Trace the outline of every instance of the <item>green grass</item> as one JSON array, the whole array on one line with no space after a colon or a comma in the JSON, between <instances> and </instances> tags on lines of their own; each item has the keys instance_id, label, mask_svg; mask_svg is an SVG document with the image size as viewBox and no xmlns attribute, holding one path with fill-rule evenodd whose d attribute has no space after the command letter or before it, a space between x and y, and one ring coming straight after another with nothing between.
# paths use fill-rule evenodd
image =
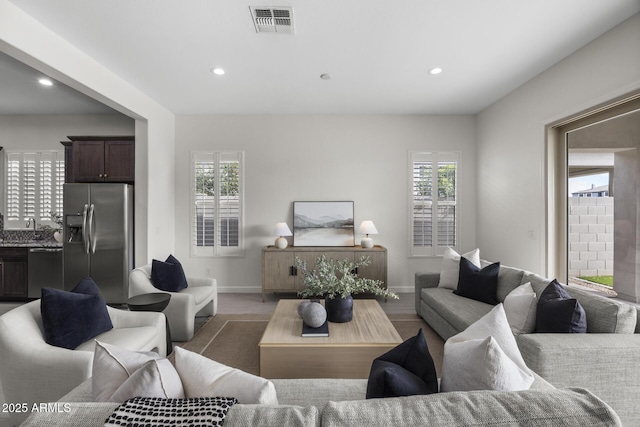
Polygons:
<instances>
[{"instance_id":1,"label":"green grass","mask_svg":"<svg viewBox=\"0 0 640 427\"><path fill-rule=\"evenodd\" d=\"M581 279L600 284L610 287L613 287L613 276L585 276L583 277L578 277Z\"/></svg>"}]
</instances>

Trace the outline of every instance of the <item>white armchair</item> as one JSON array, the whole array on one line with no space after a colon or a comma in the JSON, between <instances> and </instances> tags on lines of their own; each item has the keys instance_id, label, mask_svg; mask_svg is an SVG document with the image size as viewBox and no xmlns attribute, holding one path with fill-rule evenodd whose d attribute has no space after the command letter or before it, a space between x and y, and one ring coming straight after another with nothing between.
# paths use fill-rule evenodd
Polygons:
<instances>
[{"instance_id":1,"label":"white armchair","mask_svg":"<svg viewBox=\"0 0 640 427\"><path fill-rule=\"evenodd\" d=\"M20 306L0 316L0 379L6 403L27 403L30 411L34 403L43 403L56 401L92 375L92 365L96 340L116 345L136 351L157 351L161 356L166 356L166 337L165 318L161 313L143 312L131 312L106 306L114 328L71 350L50 345L45 342L40 307L40 299ZM29 414L13 412L11 421L18 426Z\"/></svg>"},{"instance_id":2,"label":"white armchair","mask_svg":"<svg viewBox=\"0 0 640 427\"><path fill-rule=\"evenodd\" d=\"M188 287L178 292L168 292L156 288L151 281L151 273L152 265L148 264L132 270L129 276L129 298L137 295L162 292L171 294L171 299L168 306L163 312L166 316L169 323L171 336L174 341L188 341L193 337L195 320L196 315L213 316L217 313L217 284L214 278L201 278L187 276Z\"/></svg>"}]
</instances>

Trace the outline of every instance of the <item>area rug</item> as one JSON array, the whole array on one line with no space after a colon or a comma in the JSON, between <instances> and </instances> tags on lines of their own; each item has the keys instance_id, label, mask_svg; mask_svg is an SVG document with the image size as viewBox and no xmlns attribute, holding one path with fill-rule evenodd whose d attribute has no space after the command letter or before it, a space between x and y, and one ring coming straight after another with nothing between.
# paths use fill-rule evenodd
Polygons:
<instances>
[{"instance_id":1,"label":"area rug","mask_svg":"<svg viewBox=\"0 0 640 427\"><path fill-rule=\"evenodd\" d=\"M258 344L267 325L270 316L263 314L236 314L234 315L218 315L210 319L198 329L192 340L179 345L184 348L229 366L234 367L259 376L259 357ZM441 371L444 342L419 316L408 314L387 314L390 320L403 340L416 335L421 327L426 337L428 347L434 361L438 375Z\"/></svg>"}]
</instances>

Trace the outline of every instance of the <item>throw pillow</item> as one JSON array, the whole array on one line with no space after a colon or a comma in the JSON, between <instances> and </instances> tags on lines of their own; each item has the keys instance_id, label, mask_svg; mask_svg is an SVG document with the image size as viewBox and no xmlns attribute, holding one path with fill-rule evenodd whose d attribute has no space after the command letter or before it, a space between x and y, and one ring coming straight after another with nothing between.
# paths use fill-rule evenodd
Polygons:
<instances>
[{"instance_id":1,"label":"throw pillow","mask_svg":"<svg viewBox=\"0 0 640 427\"><path fill-rule=\"evenodd\" d=\"M184 398L184 393L182 383L177 372L171 363L166 359L153 352L140 352L130 350L106 343L96 342L92 371L92 388L93 400L97 402L122 402L135 396L173 398Z\"/></svg>"},{"instance_id":2,"label":"throw pillow","mask_svg":"<svg viewBox=\"0 0 640 427\"><path fill-rule=\"evenodd\" d=\"M422 328L417 335L405 341L393 349L375 359L373 363L368 381L366 395L367 399L429 394L438 392L438 382L434 362L428 350L426 341Z\"/></svg>"},{"instance_id":3,"label":"throw pillow","mask_svg":"<svg viewBox=\"0 0 640 427\"><path fill-rule=\"evenodd\" d=\"M45 341L51 345L69 349L74 349L83 343L113 328L105 301L102 297L96 284L89 278L85 278L71 291L66 291L50 288L41 288L41 303L40 307L44 332Z\"/></svg>"},{"instance_id":4,"label":"throw pillow","mask_svg":"<svg viewBox=\"0 0 640 427\"><path fill-rule=\"evenodd\" d=\"M444 392L457 391L486 390L513 391L529 389L534 380L533 373L525 364L509 325L502 304L498 304L487 314L460 333L450 338L445 343L440 391Z\"/></svg>"},{"instance_id":5,"label":"throw pillow","mask_svg":"<svg viewBox=\"0 0 640 427\"><path fill-rule=\"evenodd\" d=\"M529 281L513 290L506 296L503 304L508 321L512 331L516 335L527 333L531 333L535 330L536 324L537 297Z\"/></svg>"},{"instance_id":6,"label":"throw pillow","mask_svg":"<svg viewBox=\"0 0 640 427\"><path fill-rule=\"evenodd\" d=\"M536 316L536 327L535 331L539 333L587 333L586 313L578 301L570 296L558 282L554 279L543 291L540 296L538 302Z\"/></svg>"},{"instance_id":7,"label":"throw pillow","mask_svg":"<svg viewBox=\"0 0 640 427\"><path fill-rule=\"evenodd\" d=\"M151 280L154 286L159 289L170 292L177 292L187 287L188 286L186 277L182 265L173 255L169 255L165 262L153 259L152 264Z\"/></svg>"},{"instance_id":8,"label":"throw pillow","mask_svg":"<svg viewBox=\"0 0 640 427\"><path fill-rule=\"evenodd\" d=\"M500 269L500 263L498 262L489 265L481 269L463 256L460 260L459 267L459 280L457 288L454 292L455 294L490 304L495 305L499 302L496 296L498 280L498 276Z\"/></svg>"},{"instance_id":9,"label":"throw pillow","mask_svg":"<svg viewBox=\"0 0 640 427\"><path fill-rule=\"evenodd\" d=\"M441 287L455 290L457 288L459 277L459 264L461 256L454 250L450 248L447 248L444 253L442 262L439 282L438 287ZM475 249L462 255L478 267L480 267L480 260L479 249Z\"/></svg>"},{"instance_id":10,"label":"throw pillow","mask_svg":"<svg viewBox=\"0 0 640 427\"><path fill-rule=\"evenodd\" d=\"M274 405L278 404L275 387L271 381L222 364L177 346L174 349L176 369L184 385L186 397L204 397L227 396L236 398L240 404L263 404Z\"/></svg>"}]
</instances>

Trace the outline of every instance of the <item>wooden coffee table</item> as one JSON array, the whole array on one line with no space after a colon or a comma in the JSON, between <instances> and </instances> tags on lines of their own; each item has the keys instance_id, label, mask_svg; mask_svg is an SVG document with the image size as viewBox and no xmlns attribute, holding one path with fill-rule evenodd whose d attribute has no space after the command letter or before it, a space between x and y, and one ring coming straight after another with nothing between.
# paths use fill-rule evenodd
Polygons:
<instances>
[{"instance_id":1,"label":"wooden coffee table","mask_svg":"<svg viewBox=\"0 0 640 427\"><path fill-rule=\"evenodd\" d=\"M329 337L301 337L302 320L297 313L297 306L301 300L280 300L259 343L260 363L260 376L267 378L368 378L373 360L402 342L401 338L376 300L363 300L354 300L353 321L345 323L329 323Z\"/></svg>"}]
</instances>

